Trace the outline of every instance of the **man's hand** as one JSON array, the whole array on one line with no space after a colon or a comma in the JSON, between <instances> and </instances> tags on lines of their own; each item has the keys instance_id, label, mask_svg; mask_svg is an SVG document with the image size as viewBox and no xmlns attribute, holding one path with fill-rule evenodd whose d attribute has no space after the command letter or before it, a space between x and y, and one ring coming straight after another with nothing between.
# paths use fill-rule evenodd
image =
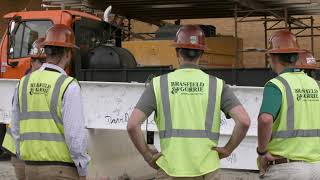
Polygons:
<instances>
[{"instance_id":1,"label":"man's hand","mask_svg":"<svg viewBox=\"0 0 320 180\"><path fill-rule=\"evenodd\" d=\"M146 115L142 111L138 109L134 109L132 113L128 122L127 127L128 133L131 139L135 146L142 155L147 163L153 168L156 169L160 168L155 164L156 160L162 155L154 148L150 147L149 148L145 140L144 134L141 130L141 126L146 119Z\"/></svg>"},{"instance_id":2,"label":"man's hand","mask_svg":"<svg viewBox=\"0 0 320 180\"><path fill-rule=\"evenodd\" d=\"M263 156L259 156L257 160L258 166L258 168L260 172L260 177L263 177L267 171L269 166L268 163L270 161L274 161L276 158L277 160L277 158L273 156L269 153L267 153L267 154Z\"/></svg>"},{"instance_id":3,"label":"man's hand","mask_svg":"<svg viewBox=\"0 0 320 180\"><path fill-rule=\"evenodd\" d=\"M220 160L221 159L225 158L229 156L230 156L230 155L232 152L228 150L224 147L213 147L212 150L214 150L218 152Z\"/></svg>"},{"instance_id":4,"label":"man's hand","mask_svg":"<svg viewBox=\"0 0 320 180\"><path fill-rule=\"evenodd\" d=\"M232 134L229 140L226 145L222 148L216 148L216 149L219 154L220 159L222 159L228 157L236 148L245 137L248 130L250 126L250 119L248 114L242 105L238 105L230 110L228 113L233 119L235 122L235 126L234 126Z\"/></svg>"},{"instance_id":5,"label":"man's hand","mask_svg":"<svg viewBox=\"0 0 320 180\"><path fill-rule=\"evenodd\" d=\"M150 166L155 169L157 169L155 170L159 169L158 164L157 166L156 162L159 158L161 155L161 153L160 153L154 148L150 149L149 148L147 152L143 154L143 156L145 160L149 165Z\"/></svg>"}]
</instances>

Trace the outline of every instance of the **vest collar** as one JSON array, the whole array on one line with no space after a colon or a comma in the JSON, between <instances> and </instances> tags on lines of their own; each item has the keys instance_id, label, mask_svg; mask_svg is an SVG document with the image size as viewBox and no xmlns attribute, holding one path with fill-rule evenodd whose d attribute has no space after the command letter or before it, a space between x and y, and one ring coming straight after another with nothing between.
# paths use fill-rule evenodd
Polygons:
<instances>
[{"instance_id":1,"label":"vest collar","mask_svg":"<svg viewBox=\"0 0 320 180\"><path fill-rule=\"evenodd\" d=\"M201 68L197 65L193 64L183 64L181 65L180 65L179 69L199 69Z\"/></svg>"},{"instance_id":2,"label":"vest collar","mask_svg":"<svg viewBox=\"0 0 320 180\"><path fill-rule=\"evenodd\" d=\"M281 74L291 72L296 72L294 73L298 72L302 72L302 70L298 68L287 68L280 73Z\"/></svg>"},{"instance_id":3,"label":"vest collar","mask_svg":"<svg viewBox=\"0 0 320 180\"><path fill-rule=\"evenodd\" d=\"M46 69L47 68L56 70L61 73L65 75L67 75L67 73L60 67L56 65L47 63L44 63L40 68L39 70L42 71Z\"/></svg>"}]
</instances>

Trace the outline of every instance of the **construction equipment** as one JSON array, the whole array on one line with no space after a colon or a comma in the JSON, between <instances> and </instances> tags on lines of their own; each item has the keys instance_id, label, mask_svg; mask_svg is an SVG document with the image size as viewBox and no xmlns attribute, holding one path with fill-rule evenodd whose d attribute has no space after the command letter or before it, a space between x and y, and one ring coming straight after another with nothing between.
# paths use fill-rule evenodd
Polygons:
<instances>
[{"instance_id":1,"label":"construction equipment","mask_svg":"<svg viewBox=\"0 0 320 180\"><path fill-rule=\"evenodd\" d=\"M121 39L113 38L112 35L118 29L110 24L103 21L96 16L83 12L68 10L50 10L46 11L30 11L11 13L6 15L5 18L9 19L9 25L7 31L2 40L1 47L1 73L0 78L21 78L30 66L30 57L29 53L33 42L37 39L43 37L48 29L54 24L64 24L70 28L73 27L77 37L77 43L81 48L75 53L73 67L70 68L70 75L76 76L80 74L80 69L90 62L87 58L90 52L96 48L102 46L104 46L112 40L117 41L121 41ZM134 56L126 56L123 61L131 61L135 62ZM120 49L120 47L113 46L114 49ZM100 61L108 61L108 59L100 59ZM113 56L117 56L116 52Z\"/></svg>"},{"instance_id":2,"label":"construction equipment","mask_svg":"<svg viewBox=\"0 0 320 180\"><path fill-rule=\"evenodd\" d=\"M79 80L92 81L127 82L135 81L138 82L144 82L153 77L172 71L174 67L178 67L178 61L176 57L174 48L171 45L173 40L149 41L134 41L122 42L122 37L124 29L111 22L106 22L97 16L84 12L76 11L84 4L81 0L81 4L77 4L76 10L54 10L32 11L13 12L4 16L8 21L8 25L7 30L2 39L0 46L0 78L13 79L20 79L30 67L30 57L29 53L33 42L39 38L44 37L46 31L54 24L63 24L73 29L76 37L76 45L81 48L75 51L72 66L68 68L68 74L75 77ZM251 86L263 86L266 81L275 75L268 69L249 69L241 68L237 69L225 68L234 64L235 50L235 40L231 37L206 37L208 47L212 49L205 52L200 62L206 72L224 79L227 83L232 84ZM67 1L62 5L55 1L49 1L53 4L45 4L45 8L57 7L70 8L74 7L75 1ZM213 28L204 26L205 34L211 36L215 34ZM138 55L142 53L154 58L146 61ZM257 73L261 74L253 81L243 79L247 79ZM233 48L228 50L221 42L228 42L228 47L232 46ZM150 47L154 48L156 52L149 52ZM122 44L130 50L120 48ZM140 49L141 45L149 49ZM159 48L164 48L166 51L159 51ZM110 14L110 7L106 14ZM213 67L219 67L219 69L213 69ZM133 56L133 52L138 57ZM152 47L149 43L153 43Z\"/></svg>"},{"instance_id":3,"label":"construction equipment","mask_svg":"<svg viewBox=\"0 0 320 180\"><path fill-rule=\"evenodd\" d=\"M122 30L118 27L102 20L96 16L87 13L71 10L47 10L43 11L27 11L10 13L4 16L8 21L8 28L1 41L0 50L1 71L0 78L20 79L30 67L30 58L29 53L33 42L37 39L44 36L46 31L54 24L63 24L73 29L76 37L76 43L80 48L74 54L72 67L70 67L68 71L70 75L75 77L80 80L91 81L128 82L134 81L139 82L145 82L148 78L172 71L172 65L177 66L177 60L164 59L169 60L169 63L162 63L161 61L157 64L139 63L131 53L131 52L121 47L121 34ZM216 69L210 68L210 61L213 56L209 56L205 53L203 58L207 58L207 64L203 67L206 72L224 79L228 83L240 85L251 85L261 86L274 75L269 69L232 69L228 68L222 69ZM244 81L244 77L251 76L257 73L262 74L254 81ZM172 41L167 41L170 56L174 55L174 48L171 47ZM217 44L212 46L208 40L209 48L214 46L213 51L218 48ZM143 43L148 46L151 41L139 41ZM147 52L140 49L140 52Z\"/></svg>"}]
</instances>

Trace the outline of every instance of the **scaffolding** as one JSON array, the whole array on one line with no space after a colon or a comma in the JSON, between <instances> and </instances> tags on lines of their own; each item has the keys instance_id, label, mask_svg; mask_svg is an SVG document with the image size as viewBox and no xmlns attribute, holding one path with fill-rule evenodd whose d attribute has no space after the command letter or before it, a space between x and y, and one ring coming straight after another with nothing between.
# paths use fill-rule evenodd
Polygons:
<instances>
[{"instance_id":1,"label":"scaffolding","mask_svg":"<svg viewBox=\"0 0 320 180\"><path fill-rule=\"evenodd\" d=\"M236 39L236 59L234 67L237 68L241 67L240 57L240 53L255 51L253 49L247 50L240 50L239 43L239 23L254 22L263 22L264 28L264 49L268 49L268 32L277 30L286 29L290 30L299 38L310 38L311 44L310 52L315 53L315 38L320 36L320 33L316 34L316 30L320 30L320 26L315 26L313 14L320 14L320 3L316 0L298 0L294 1L288 0L218 0L214 1L204 0L185 0L178 3L173 1L141 0L137 1L123 0L108 0L107 2L98 0L43 0L44 8L54 8L56 7L76 9L97 14L101 14L103 9L110 5L115 9L117 14L128 18L128 24L126 24L124 30L127 35L125 37L130 40L130 34L142 39L149 38L144 36L151 34L135 33L131 33L131 19L134 19L160 26L165 25L164 19L176 19L205 18L234 18L234 35ZM256 51L263 51L263 49L256 48ZM267 61L265 57L265 66L267 66ZM150 37L154 37L153 33Z\"/></svg>"},{"instance_id":2,"label":"scaffolding","mask_svg":"<svg viewBox=\"0 0 320 180\"><path fill-rule=\"evenodd\" d=\"M234 34L236 39L238 39L239 23L256 22L263 22L264 28L264 38L265 42L264 45L266 50L268 47L268 32L271 31L286 29L294 33L297 38L310 38L311 43L311 47L310 51L314 54L314 46L315 42L314 37L320 37L320 33L315 35L315 30L320 31L320 26L314 26L314 16L300 17L296 18L288 15L288 11L287 8L276 8L262 9L244 10L240 10L238 3L234 3L234 18L235 30ZM241 52L239 48L236 42L236 67L240 67L240 59L239 55ZM247 19L250 15L257 12L265 14L262 18ZM265 68L268 64L267 57L265 57ZM242 52L250 52L254 51L250 49L248 50L243 50ZM239 13L245 13L245 15L241 17L238 16ZM264 51L261 49L256 49L255 51L259 52ZM301 34L309 29L310 31L307 33ZM308 21L307 23L304 21Z\"/></svg>"}]
</instances>

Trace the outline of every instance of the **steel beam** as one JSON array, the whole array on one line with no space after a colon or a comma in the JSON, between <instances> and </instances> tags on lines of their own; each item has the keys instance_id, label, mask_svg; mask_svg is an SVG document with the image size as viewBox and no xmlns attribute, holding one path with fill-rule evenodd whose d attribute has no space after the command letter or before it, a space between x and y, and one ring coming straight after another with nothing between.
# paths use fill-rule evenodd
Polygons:
<instances>
[{"instance_id":1,"label":"steel beam","mask_svg":"<svg viewBox=\"0 0 320 180\"><path fill-rule=\"evenodd\" d=\"M263 5L254 0L232 0L233 2L238 3L242 6L245 7L249 8L250 9L261 9L265 8Z\"/></svg>"}]
</instances>

